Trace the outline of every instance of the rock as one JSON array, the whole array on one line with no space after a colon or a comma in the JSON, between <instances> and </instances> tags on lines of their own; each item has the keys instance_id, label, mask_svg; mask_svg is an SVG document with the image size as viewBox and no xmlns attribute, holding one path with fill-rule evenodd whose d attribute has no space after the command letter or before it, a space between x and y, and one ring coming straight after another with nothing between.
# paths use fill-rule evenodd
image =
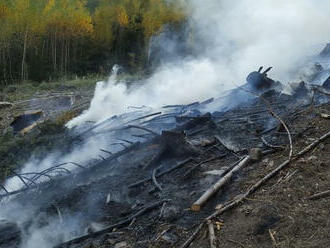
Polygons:
<instances>
[{"instance_id":1,"label":"rock","mask_svg":"<svg viewBox=\"0 0 330 248\"><path fill-rule=\"evenodd\" d=\"M114 247L115 248L128 248L129 247L127 243L128 242L123 241L122 242L116 243Z\"/></svg>"},{"instance_id":2,"label":"rock","mask_svg":"<svg viewBox=\"0 0 330 248\"><path fill-rule=\"evenodd\" d=\"M114 245L116 242L116 240L112 239L107 239L107 243L111 245Z\"/></svg>"},{"instance_id":3,"label":"rock","mask_svg":"<svg viewBox=\"0 0 330 248\"><path fill-rule=\"evenodd\" d=\"M260 161L262 158L262 150L259 148L253 148L251 149L249 154L251 159L255 161Z\"/></svg>"},{"instance_id":4,"label":"rock","mask_svg":"<svg viewBox=\"0 0 330 248\"><path fill-rule=\"evenodd\" d=\"M111 200L111 193L109 193L106 198L106 204L109 204Z\"/></svg>"},{"instance_id":5,"label":"rock","mask_svg":"<svg viewBox=\"0 0 330 248\"><path fill-rule=\"evenodd\" d=\"M222 176L224 174L225 170L213 170L211 171L207 171L203 173L207 175L211 175Z\"/></svg>"},{"instance_id":6,"label":"rock","mask_svg":"<svg viewBox=\"0 0 330 248\"><path fill-rule=\"evenodd\" d=\"M175 220L179 218L181 214L181 211L179 207L172 205L165 205L165 206L162 213L161 218L163 218L165 220L170 222Z\"/></svg>"},{"instance_id":7,"label":"rock","mask_svg":"<svg viewBox=\"0 0 330 248\"><path fill-rule=\"evenodd\" d=\"M270 159L268 158L266 158L261 161L265 164L268 164Z\"/></svg>"},{"instance_id":8,"label":"rock","mask_svg":"<svg viewBox=\"0 0 330 248\"><path fill-rule=\"evenodd\" d=\"M107 243L110 245L114 245L117 241L113 239L107 239Z\"/></svg>"},{"instance_id":9,"label":"rock","mask_svg":"<svg viewBox=\"0 0 330 248\"><path fill-rule=\"evenodd\" d=\"M100 223L95 222L91 222L87 228L87 233L93 233L101 230L105 228L105 225L104 225Z\"/></svg>"},{"instance_id":10,"label":"rock","mask_svg":"<svg viewBox=\"0 0 330 248\"><path fill-rule=\"evenodd\" d=\"M203 139L200 143L201 146L204 147L210 146L216 143L216 139L214 138L210 138L212 139Z\"/></svg>"},{"instance_id":11,"label":"rock","mask_svg":"<svg viewBox=\"0 0 330 248\"><path fill-rule=\"evenodd\" d=\"M175 235L171 233L167 233L167 232L161 236L161 239L166 242L173 245L174 244L178 241L178 237Z\"/></svg>"},{"instance_id":12,"label":"rock","mask_svg":"<svg viewBox=\"0 0 330 248\"><path fill-rule=\"evenodd\" d=\"M317 160L318 159L317 156L313 156L315 155L311 156L308 158L308 161Z\"/></svg>"}]
</instances>

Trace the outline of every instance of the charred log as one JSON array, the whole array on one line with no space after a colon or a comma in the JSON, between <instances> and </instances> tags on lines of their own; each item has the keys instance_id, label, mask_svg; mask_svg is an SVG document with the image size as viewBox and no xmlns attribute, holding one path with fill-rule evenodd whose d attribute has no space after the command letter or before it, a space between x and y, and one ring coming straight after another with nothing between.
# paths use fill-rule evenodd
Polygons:
<instances>
[{"instance_id":1,"label":"charred log","mask_svg":"<svg viewBox=\"0 0 330 248\"><path fill-rule=\"evenodd\" d=\"M271 67L268 68L263 72L260 71L264 68L262 67L260 67L258 71L251 72L248 76L246 80L248 84L253 90L260 91L273 88L277 83L273 80L268 77L267 78L267 73L273 68Z\"/></svg>"}]
</instances>

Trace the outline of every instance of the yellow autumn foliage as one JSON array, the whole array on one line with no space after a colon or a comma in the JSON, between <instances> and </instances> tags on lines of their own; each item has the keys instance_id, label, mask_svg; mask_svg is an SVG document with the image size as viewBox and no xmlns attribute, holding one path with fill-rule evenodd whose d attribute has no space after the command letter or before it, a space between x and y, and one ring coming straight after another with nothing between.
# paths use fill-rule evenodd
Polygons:
<instances>
[{"instance_id":1,"label":"yellow autumn foliage","mask_svg":"<svg viewBox=\"0 0 330 248\"><path fill-rule=\"evenodd\" d=\"M84 58L97 57L102 49L107 49L108 58L115 54L114 62L122 56L121 61L133 59L127 64L135 64L144 59L143 53L146 49L150 37L159 33L166 24L173 24L182 22L186 15L178 1L172 0L0 0L0 72L5 74L0 76L0 84L4 80L25 80L29 78L31 68L30 64L35 62L34 56L45 61L45 74L54 74L58 75L65 74L73 61L77 64L71 67L79 71L80 62L79 57ZM35 69L34 73L38 76L40 69L34 64ZM85 50L86 46L89 50Z\"/></svg>"}]
</instances>

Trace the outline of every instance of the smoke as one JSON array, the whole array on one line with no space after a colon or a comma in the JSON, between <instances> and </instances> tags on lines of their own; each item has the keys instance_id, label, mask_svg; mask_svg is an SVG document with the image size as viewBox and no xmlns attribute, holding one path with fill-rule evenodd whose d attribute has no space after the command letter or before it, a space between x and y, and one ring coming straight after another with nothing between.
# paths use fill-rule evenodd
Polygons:
<instances>
[{"instance_id":1,"label":"smoke","mask_svg":"<svg viewBox=\"0 0 330 248\"><path fill-rule=\"evenodd\" d=\"M194 0L189 2L192 12L188 23L190 31L186 41L193 44L193 50L197 56L186 58L180 57L178 61L170 62L161 65L150 78L146 79L144 83L128 89L124 82L117 82L115 76L110 77L109 82L98 82L94 98L89 109L79 117L69 122L68 127L79 125L89 120L99 121L113 115L127 111L129 106L145 106L158 107L164 104L183 104L211 97L215 97L225 91L245 83L245 77L249 72L257 69L261 65L275 67L269 75L284 83L297 79L296 69L300 67L326 43L330 40L330 29L326 28L330 20L328 13L330 6L329 1L303 0L294 0L290 1L282 0L275 1L271 0L258 1L254 0L239 0L235 1L227 0L218 1L214 0ZM168 39L163 45L166 52L168 45ZM171 51L175 50L171 41ZM158 42L165 39L154 39Z\"/></svg>"},{"instance_id":2,"label":"smoke","mask_svg":"<svg viewBox=\"0 0 330 248\"><path fill-rule=\"evenodd\" d=\"M94 97L89 108L86 112L69 122L66 126L71 127L81 124L86 121L98 121L103 120L113 115L119 114L130 110L130 106L147 106L158 107L167 104L183 104L190 103L196 100L205 99L213 95L210 89L215 89L219 91L223 90L226 86L219 83L220 79L217 73L215 65L208 59L204 59L197 61L186 61L182 63L178 62L169 64L165 66L160 67L154 75L148 79L141 85L133 86L129 88L123 83L116 81L116 68L107 82L98 82L95 91ZM198 83L192 83L194 79Z\"/></svg>"},{"instance_id":3,"label":"smoke","mask_svg":"<svg viewBox=\"0 0 330 248\"><path fill-rule=\"evenodd\" d=\"M212 57L221 65L226 66L233 78L227 78L227 80L238 80L242 81L247 72L256 69L259 65L273 66L275 69L272 75L280 80L284 81L292 79L291 72L295 70L299 64L309 56L315 54L323 45L329 41L330 35L330 30L325 25L330 19L326 12L330 9L330 3L327 1L305 0L297 0L287 1L283 0L275 1L268 0L262 1L249 0L227 1L219 1L207 0L202 3L194 2L197 7L194 13L193 18L197 26L199 36L204 37L205 51L207 57Z\"/></svg>"},{"instance_id":4,"label":"smoke","mask_svg":"<svg viewBox=\"0 0 330 248\"><path fill-rule=\"evenodd\" d=\"M97 139L89 139L82 144L76 147L70 153L66 154L61 153L56 151L49 154L43 160L37 159L32 156L26 164L25 164L19 174L30 173L41 172L53 166L64 164L60 167L66 169L70 171L75 171L80 168L71 162L84 166L89 164L96 159L100 159L97 154L100 154L100 149L108 146L108 142L104 138L99 136ZM21 179L16 176L11 178L7 180L5 186L7 190L12 191L18 190L25 186ZM49 179L46 177L39 177L38 183ZM64 172L63 171L55 171L49 174L54 176L58 174L58 172Z\"/></svg>"}]
</instances>

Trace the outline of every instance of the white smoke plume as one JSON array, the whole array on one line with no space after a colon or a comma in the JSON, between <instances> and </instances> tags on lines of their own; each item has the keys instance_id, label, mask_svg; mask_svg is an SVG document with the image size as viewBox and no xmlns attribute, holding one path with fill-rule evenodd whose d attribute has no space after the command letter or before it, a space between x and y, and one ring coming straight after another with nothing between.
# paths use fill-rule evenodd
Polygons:
<instances>
[{"instance_id":1,"label":"white smoke plume","mask_svg":"<svg viewBox=\"0 0 330 248\"><path fill-rule=\"evenodd\" d=\"M116 82L114 76L110 78L108 82L101 82L97 85L94 98L90 107L85 113L68 123L69 128L90 120L99 121L107 118L112 115L128 111L128 106L140 106L145 105L156 107L166 104L183 104L216 96L228 89L244 83L247 74L262 65L275 67L269 75L284 83L295 78L294 71L306 61L308 57L317 53L330 39L330 30L327 26L330 20L328 13L330 9L330 2L323 0L280 0L276 1L270 0L259 1L255 0L224 0L220 1L212 0L194 0L185 2L192 6L192 13L189 23L193 30L190 38L198 54L197 58L187 58L180 61L167 63L158 68L155 73L140 86L128 90L125 84Z\"/></svg>"}]
</instances>

